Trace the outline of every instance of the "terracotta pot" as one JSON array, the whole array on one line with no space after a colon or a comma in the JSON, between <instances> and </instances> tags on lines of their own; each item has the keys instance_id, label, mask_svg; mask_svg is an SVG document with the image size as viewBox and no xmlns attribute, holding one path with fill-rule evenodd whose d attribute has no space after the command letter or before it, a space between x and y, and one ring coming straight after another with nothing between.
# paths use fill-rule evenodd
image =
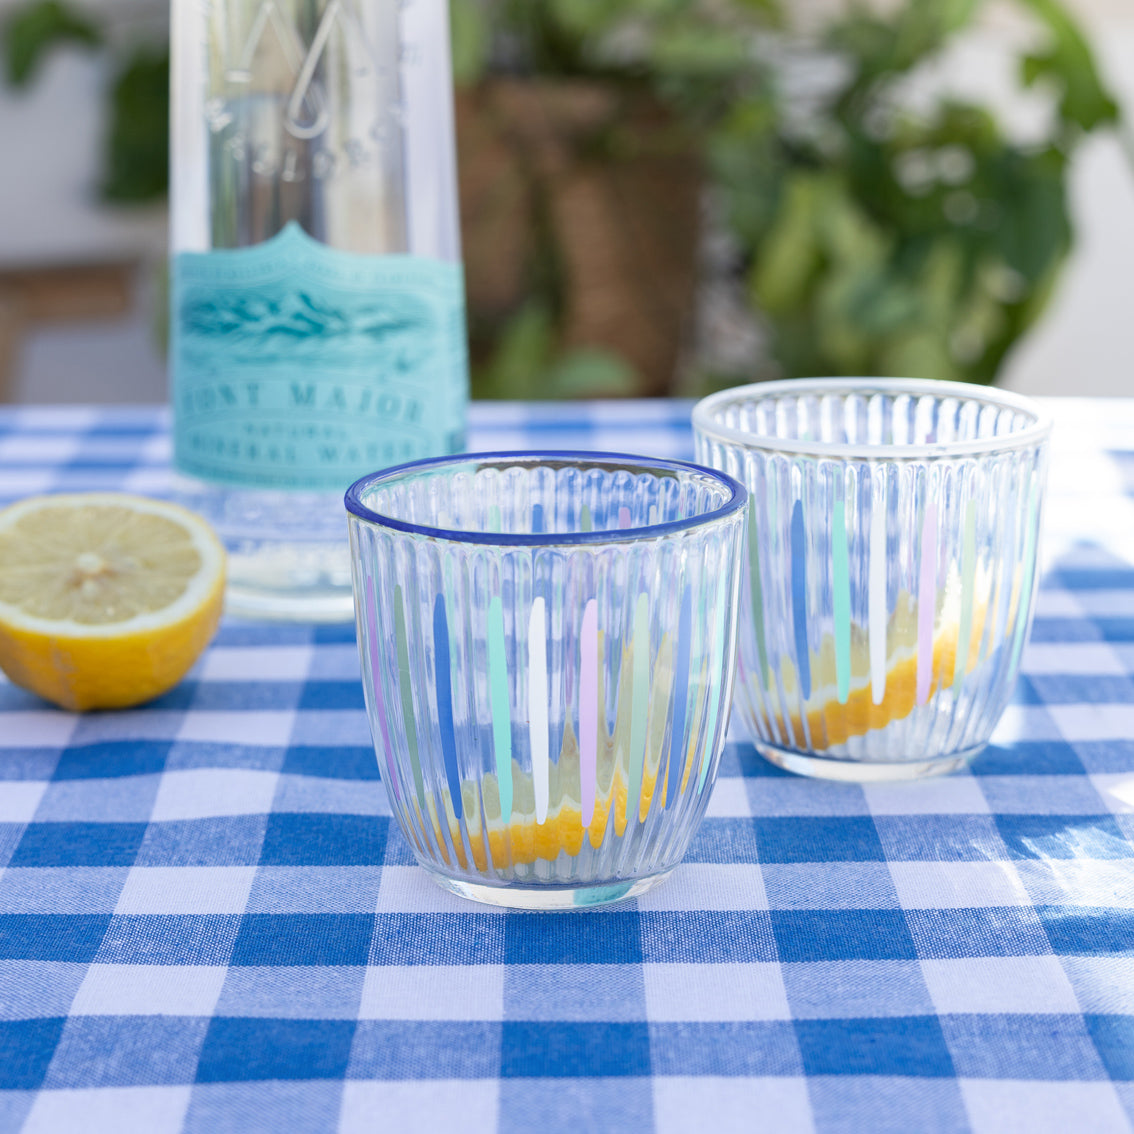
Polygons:
<instances>
[{"instance_id":1,"label":"terracotta pot","mask_svg":"<svg viewBox=\"0 0 1134 1134\"><path fill-rule=\"evenodd\" d=\"M470 311L474 324L500 324L525 302L532 284L535 265L550 258L558 266L562 348L598 348L619 353L638 373L640 395L669 393L691 327L695 286L701 174L694 144L658 102L644 92L600 83L495 79L457 97L462 225Z\"/></svg>"}]
</instances>

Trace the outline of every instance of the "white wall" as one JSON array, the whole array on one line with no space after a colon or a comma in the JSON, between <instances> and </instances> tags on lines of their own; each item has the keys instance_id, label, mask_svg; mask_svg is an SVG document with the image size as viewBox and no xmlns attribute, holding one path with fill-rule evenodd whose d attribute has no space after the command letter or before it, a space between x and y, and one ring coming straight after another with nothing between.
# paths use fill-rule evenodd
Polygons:
<instances>
[{"instance_id":1,"label":"white wall","mask_svg":"<svg viewBox=\"0 0 1134 1134\"><path fill-rule=\"evenodd\" d=\"M165 206L116 209L97 200L104 142L106 90L112 74L108 54L65 45L50 53L26 89L13 90L0 78L0 270L82 263L133 262L139 264L134 309L123 317L27 327L21 338L14 379L14 397L22 403L162 402L166 395L165 365L153 329L151 275L167 249ZM89 0L78 3L105 27L114 50L126 50L140 42L159 42L166 35L167 5L160 0ZM0 0L0 22L7 19L20 0Z\"/></svg>"},{"instance_id":2,"label":"white wall","mask_svg":"<svg viewBox=\"0 0 1134 1134\"><path fill-rule=\"evenodd\" d=\"M1079 0L1073 5L1089 31L1099 62L1127 117L1128 150L1114 134L1092 138L1083 145L1073 166L1070 189L1077 242L1054 300L1044 318L1009 359L1001 384L1025 394L1134 395L1134 0Z\"/></svg>"}]
</instances>

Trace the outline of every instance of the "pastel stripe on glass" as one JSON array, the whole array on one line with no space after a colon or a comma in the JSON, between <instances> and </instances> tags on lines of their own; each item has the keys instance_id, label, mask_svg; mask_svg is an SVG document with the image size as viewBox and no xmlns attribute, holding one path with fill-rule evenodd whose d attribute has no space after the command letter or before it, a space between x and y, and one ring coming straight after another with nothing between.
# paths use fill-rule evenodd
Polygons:
<instances>
[{"instance_id":1,"label":"pastel stripe on glass","mask_svg":"<svg viewBox=\"0 0 1134 1134\"><path fill-rule=\"evenodd\" d=\"M538 824L543 824L547 819L549 787L548 692L546 610L544 597L538 595L533 601L529 618L528 637L528 697L529 731L536 818Z\"/></svg>"},{"instance_id":2,"label":"pastel stripe on glass","mask_svg":"<svg viewBox=\"0 0 1134 1134\"><path fill-rule=\"evenodd\" d=\"M580 694L579 727L580 777L582 821L584 827L589 827L594 815L596 788L598 725L598 646L597 601L591 598L585 605L580 635Z\"/></svg>"},{"instance_id":3,"label":"pastel stripe on glass","mask_svg":"<svg viewBox=\"0 0 1134 1134\"><path fill-rule=\"evenodd\" d=\"M811 697L811 680L807 625L807 607L806 542L802 500L796 500L793 506L791 521L791 583L795 648L799 670L799 679L803 700Z\"/></svg>"},{"instance_id":4,"label":"pastel stripe on glass","mask_svg":"<svg viewBox=\"0 0 1134 1134\"><path fill-rule=\"evenodd\" d=\"M631 513L629 508L622 505L619 509L619 529L628 529L631 525Z\"/></svg>"},{"instance_id":5,"label":"pastel stripe on glass","mask_svg":"<svg viewBox=\"0 0 1134 1134\"><path fill-rule=\"evenodd\" d=\"M404 727L417 799L422 810L426 807L423 777L420 762L412 693L413 681L410 669L403 591L400 584L395 584L394 598L395 612L395 632L399 677L398 681Z\"/></svg>"},{"instance_id":6,"label":"pastel stripe on glass","mask_svg":"<svg viewBox=\"0 0 1134 1134\"><path fill-rule=\"evenodd\" d=\"M834 514L832 558L833 609L837 694L839 703L845 705L849 696L851 669L851 634L850 589L847 536L844 500L836 500L834 508Z\"/></svg>"},{"instance_id":7,"label":"pastel stripe on glass","mask_svg":"<svg viewBox=\"0 0 1134 1134\"><path fill-rule=\"evenodd\" d=\"M918 599L917 634L917 704L925 704L928 699L933 673L933 640L936 616L937 532L937 506L932 500L926 504L922 527Z\"/></svg>"},{"instance_id":8,"label":"pastel stripe on glass","mask_svg":"<svg viewBox=\"0 0 1134 1134\"><path fill-rule=\"evenodd\" d=\"M629 759L629 777L627 815L640 815L640 799L647 736L651 659L648 599L646 593L640 593L636 602L633 625L632 697Z\"/></svg>"},{"instance_id":9,"label":"pastel stripe on glass","mask_svg":"<svg viewBox=\"0 0 1134 1134\"><path fill-rule=\"evenodd\" d=\"M698 794L703 789L716 747L714 741L717 725L718 710L720 698L712 694L713 683L723 680L724 660L724 646L728 631L726 616L727 587L718 584L718 597L714 625L714 640L708 677L710 694L708 700L709 712L708 716L706 740L697 787Z\"/></svg>"},{"instance_id":10,"label":"pastel stripe on glass","mask_svg":"<svg viewBox=\"0 0 1134 1134\"><path fill-rule=\"evenodd\" d=\"M675 804L682 777L686 743L685 730L688 707L690 662L692 631L692 590L690 585L686 585L683 595L679 623L677 646L677 659L675 668L673 713L665 805L666 810Z\"/></svg>"},{"instance_id":11,"label":"pastel stripe on glass","mask_svg":"<svg viewBox=\"0 0 1134 1134\"><path fill-rule=\"evenodd\" d=\"M511 818L513 799L511 722L503 610L501 598L495 595L489 603L487 645L490 696L495 758L502 819L506 822Z\"/></svg>"},{"instance_id":12,"label":"pastel stripe on glass","mask_svg":"<svg viewBox=\"0 0 1134 1134\"><path fill-rule=\"evenodd\" d=\"M438 594L435 599L433 620L435 663L435 685L439 730L444 763L450 794L453 814L459 822L464 814L459 772L457 761L452 701L449 633L444 595Z\"/></svg>"},{"instance_id":13,"label":"pastel stripe on glass","mask_svg":"<svg viewBox=\"0 0 1134 1134\"><path fill-rule=\"evenodd\" d=\"M975 536L976 508L975 501L971 499L966 503L962 540L962 562L961 607L957 649L954 660L953 685L955 689L965 676L971 645L975 575Z\"/></svg>"},{"instance_id":14,"label":"pastel stripe on glass","mask_svg":"<svg viewBox=\"0 0 1134 1134\"><path fill-rule=\"evenodd\" d=\"M886 513L884 481L876 479L873 487L869 550L868 587L868 628L872 699L875 705L881 704L885 695L887 672L887 630L888 618L886 584Z\"/></svg>"},{"instance_id":15,"label":"pastel stripe on glass","mask_svg":"<svg viewBox=\"0 0 1134 1134\"><path fill-rule=\"evenodd\" d=\"M760 666L760 679L767 688L771 683L771 676L767 658L767 649L765 639L765 627L759 547L759 538L755 497L751 497L749 503L749 522L747 535L749 556L749 579L751 607Z\"/></svg>"}]
</instances>

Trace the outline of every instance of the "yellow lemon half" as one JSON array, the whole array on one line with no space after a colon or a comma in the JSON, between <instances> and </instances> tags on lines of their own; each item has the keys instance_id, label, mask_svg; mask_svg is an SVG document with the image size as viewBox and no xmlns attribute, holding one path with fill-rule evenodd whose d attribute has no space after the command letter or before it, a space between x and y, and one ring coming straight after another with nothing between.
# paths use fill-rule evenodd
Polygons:
<instances>
[{"instance_id":1,"label":"yellow lemon half","mask_svg":"<svg viewBox=\"0 0 1134 1134\"><path fill-rule=\"evenodd\" d=\"M66 709L121 708L139 704L166 692L182 678L213 636L222 611L226 552L214 532L202 518L169 502L111 492L31 497L0 511L0 667L13 682Z\"/></svg>"}]
</instances>

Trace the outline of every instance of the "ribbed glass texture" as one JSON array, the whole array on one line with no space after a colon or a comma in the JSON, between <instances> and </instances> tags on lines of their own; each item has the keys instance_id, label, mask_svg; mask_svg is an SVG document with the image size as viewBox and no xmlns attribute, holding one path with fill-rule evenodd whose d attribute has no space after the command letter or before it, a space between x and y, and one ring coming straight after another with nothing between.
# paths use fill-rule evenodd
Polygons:
<instances>
[{"instance_id":1,"label":"ribbed glass texture","mask_svg":"<svg viewBox=\"0 0 1134 1134\"><path fill-rule=\"evenodd\" d=\"M746 386L706 398L693 411L698 458L743 480L751 494L743 590L736 706L758 748L775 763L811 774L853 779L922 775L956 767L986 744L1011 695L1031 620L1049 425L1026 399L969 385L897 380L817 379Z\"/></svg>"},{"instance_id":2,"label":"ribbed glass texture","mask_svg":"<svg viewBox=\"0 0 1134 1134\"><path fill-rule=\"evenodd\" d=\"M737 588L746 509L744 488L722 474L683 463L594 454L484 454L422 462L365 478L347 493L363 683L380 769L394 814L420 862L443 879L506 888L567 888L615 886L664 874L680 860L704 813L723 746L734 667Z\"/></svg>"}]
</instances>

